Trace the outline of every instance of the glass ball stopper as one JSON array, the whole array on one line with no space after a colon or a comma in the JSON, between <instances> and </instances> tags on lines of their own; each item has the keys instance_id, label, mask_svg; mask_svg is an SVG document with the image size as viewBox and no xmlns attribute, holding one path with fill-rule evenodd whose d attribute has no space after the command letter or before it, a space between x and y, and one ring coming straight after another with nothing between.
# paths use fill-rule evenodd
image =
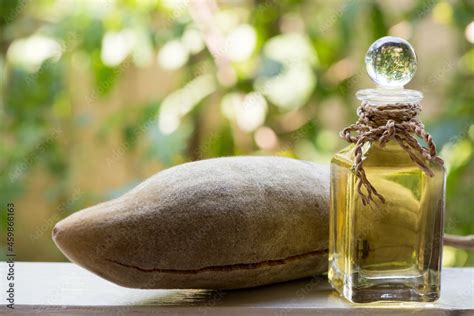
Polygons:
<instances>
[{"instance_id":1,"label":"glass ball stopper","mask_svg":"<svg viewBox=\"0 0 474 316\"><path fill-rule=\"evenodd\" d=\"M400 89L412 79L416 71L417 63L415 51L408 41L397 37L386 36L379 39L370 46L365 57L366 68L368 73L372 80L376 83L378 87L386 89Z\"/></svg>"}]
</instances>

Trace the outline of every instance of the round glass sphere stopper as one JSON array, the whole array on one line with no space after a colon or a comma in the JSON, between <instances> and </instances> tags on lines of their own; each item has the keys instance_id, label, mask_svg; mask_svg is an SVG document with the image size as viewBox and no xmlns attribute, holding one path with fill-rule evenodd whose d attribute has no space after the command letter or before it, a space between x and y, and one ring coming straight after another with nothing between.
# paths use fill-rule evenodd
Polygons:
<instances>
[{"instance_id":1,"label":"round glass sphere stopper","mask_svg":"<svg viewBox=\"0 0 474 316\"><path fill-rule=\"evenodd\" d=\"M387 36L379 39L372 44L369 48L366 55L365 60L367 71L372 80L376 83L378 87L388 89L400 89L412 79L416 71L417 64L416 55L414 49L406 40L396 37Z\"/></svg>"}]
</instances>

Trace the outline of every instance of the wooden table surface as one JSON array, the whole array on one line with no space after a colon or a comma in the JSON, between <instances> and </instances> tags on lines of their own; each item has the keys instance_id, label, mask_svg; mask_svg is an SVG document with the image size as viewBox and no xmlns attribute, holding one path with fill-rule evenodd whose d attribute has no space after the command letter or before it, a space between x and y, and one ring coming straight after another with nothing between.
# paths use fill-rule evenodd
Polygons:
<instances>
[{"instance_id":1,"label":"wooden table surface","mask_svg":"<svg viewBox=\"0 0 474 316\"><path fill-rule=\"evenodd\" d=\"M474 315L474 268L443 269L441 299L437 302L428 304L408 303L394 304L382 307L369 305L351 305L338 296L330 287L325 278L307 279L252 289L227 291L193 290L141 290L124 288L113 284L71 263L37 263L17 262L15 266L15 313L27 315L35 314L58 315L147 315L151 314L168 315L398 315L415 313L421 315ZM2 304L5 304L7 284L6 280L7 264L2 263L0 268L1 282L0 292ZM11 314L11 310L2 305L0 315Z\"/></svg>"}]
</instances>

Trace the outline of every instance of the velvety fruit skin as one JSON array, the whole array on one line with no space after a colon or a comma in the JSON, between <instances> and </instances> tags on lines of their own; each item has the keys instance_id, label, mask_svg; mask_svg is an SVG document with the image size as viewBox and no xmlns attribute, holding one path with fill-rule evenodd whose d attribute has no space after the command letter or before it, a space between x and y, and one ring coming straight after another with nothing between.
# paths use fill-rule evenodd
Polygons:
<instances>
[{"instance_id":1,"label":"velvety fruit skin","mask_svg":"<svg viewBox=\"0 0 474 316\"><path fill-rule=\"evenodd\" d=\"M327 271L329 172L329 167L292 159L272 157L232 157L206 160L188 163L160 172L121 197L80 211L57 223L53 231L53 239L62 252L72 261L108 280L123 286L137 288L196 288L227 289L251 287L301 278L321 274Z\"/></svg>"}]
</instances>

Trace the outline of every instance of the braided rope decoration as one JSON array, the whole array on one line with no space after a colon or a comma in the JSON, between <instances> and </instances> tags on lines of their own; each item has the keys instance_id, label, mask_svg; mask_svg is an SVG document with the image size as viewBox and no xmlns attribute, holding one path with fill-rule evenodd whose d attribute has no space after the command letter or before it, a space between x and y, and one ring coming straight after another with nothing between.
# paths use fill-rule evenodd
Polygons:
<instances>
[{"instance_id":1,"label":"braided rope decoration","mask_svg":"<svg viewBox=\"0 0 474 316\"><path fill-rule=\"evenodd\" d=\"M437 156L436 147L430 134L426 132L424 126L418 118L421 108L420 104L392 104L373 106L365 102L356 110L359 117L357 122L347 127L340 132L340 136L347 141L355 144L353 171L357 178L357 191L364 205L374 202L375 204L374 196L378 198L382 203L385 203L385 199L373 186L367 178L363 165L363 146L367 143L377 142L383 147L389 140L395 140L408 154L412 161L418 165L428 176L432 177L433 173L427 164L427 161L440 164L444 164L443 160ZM426 143L426 147L419 144L416 138L417 136ZM361 190L365 186L366 194Z\"/></svg>"}]
</instances>

